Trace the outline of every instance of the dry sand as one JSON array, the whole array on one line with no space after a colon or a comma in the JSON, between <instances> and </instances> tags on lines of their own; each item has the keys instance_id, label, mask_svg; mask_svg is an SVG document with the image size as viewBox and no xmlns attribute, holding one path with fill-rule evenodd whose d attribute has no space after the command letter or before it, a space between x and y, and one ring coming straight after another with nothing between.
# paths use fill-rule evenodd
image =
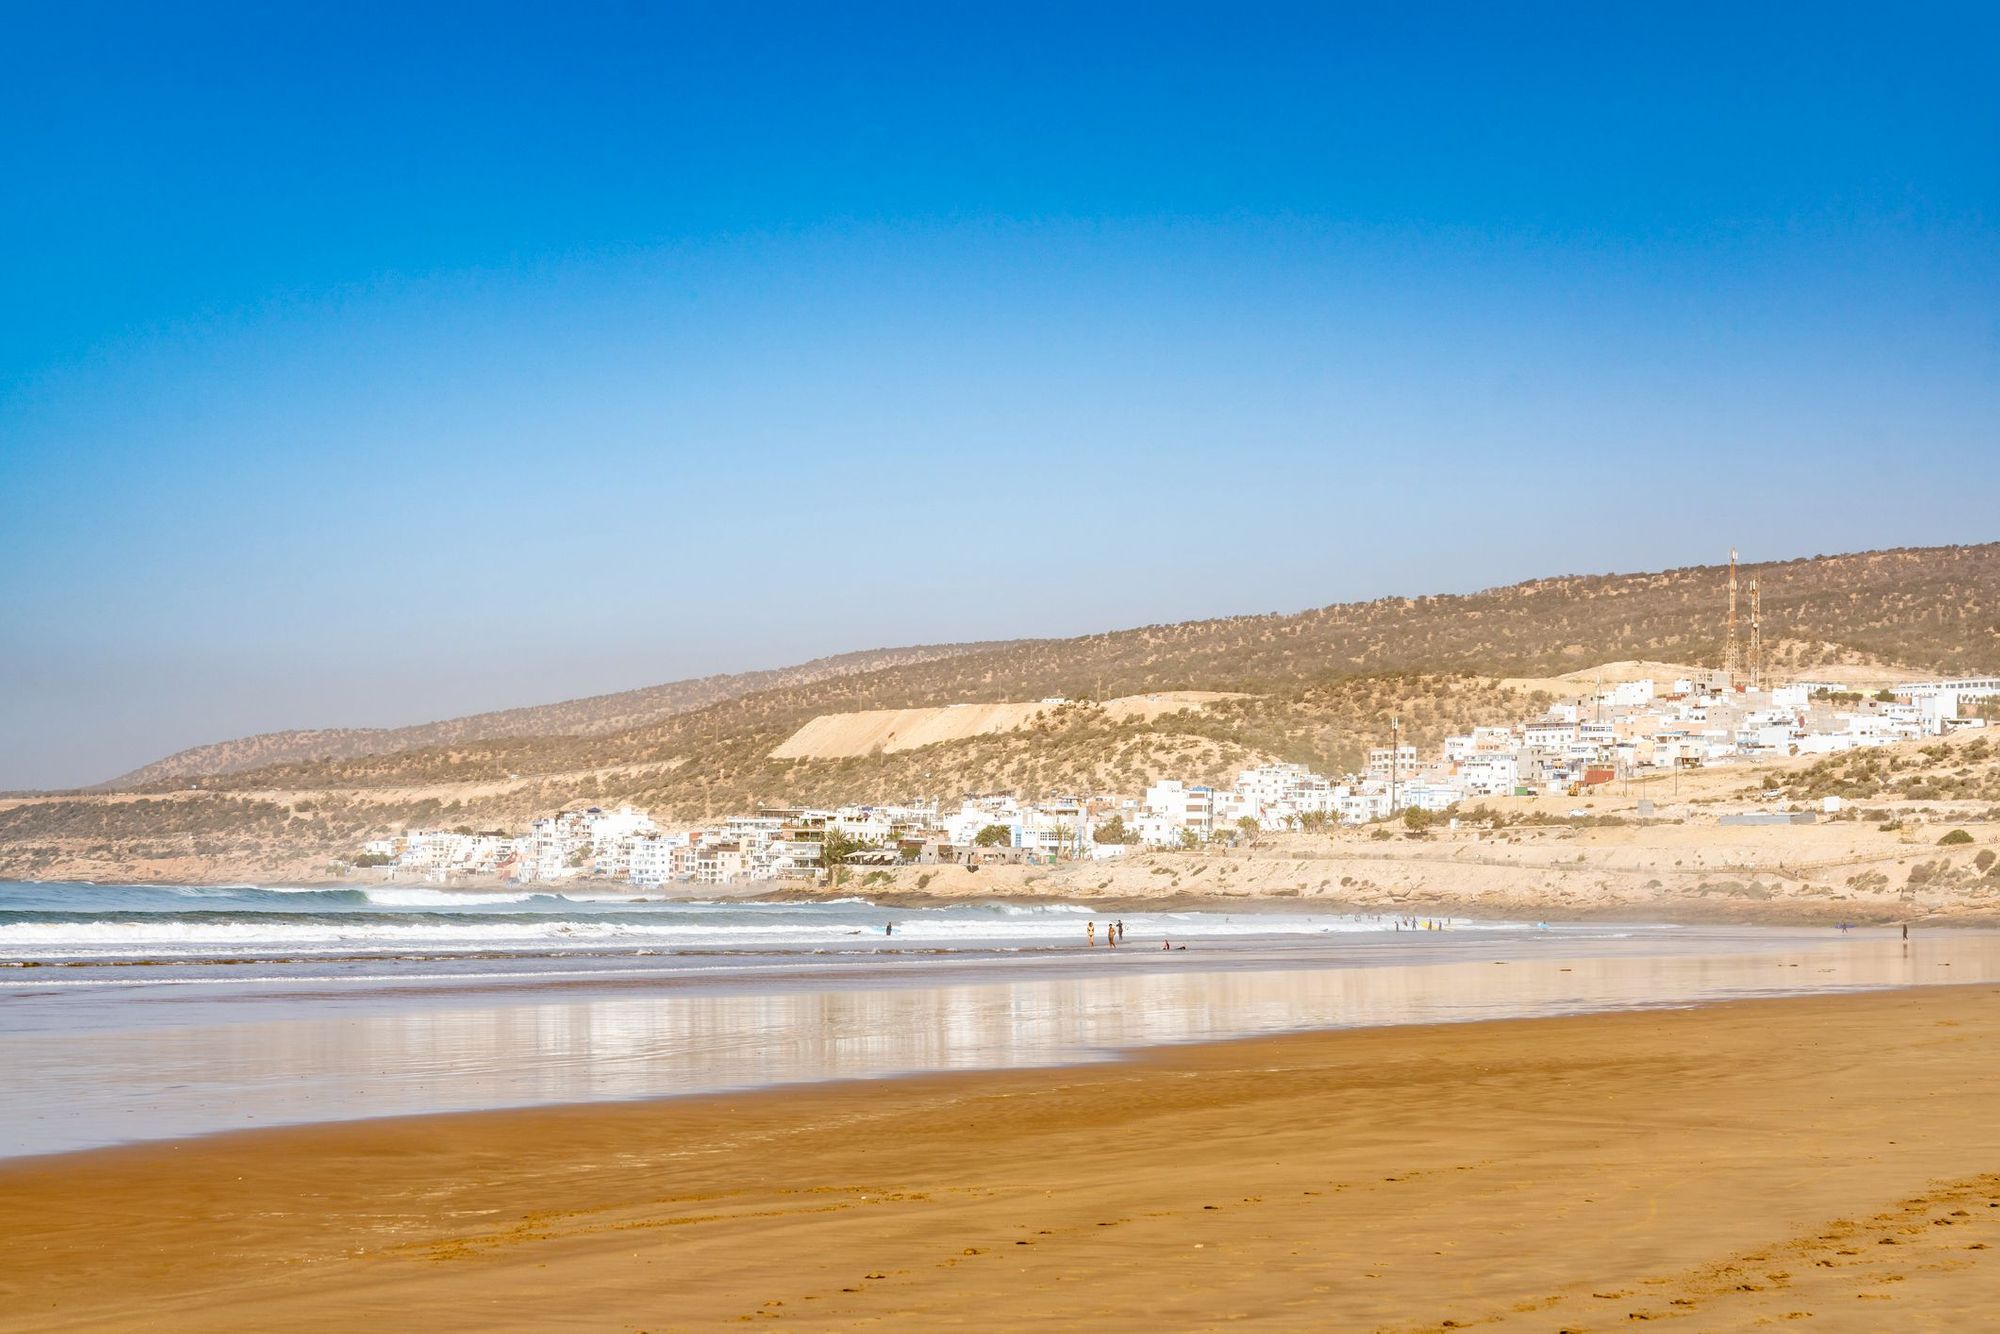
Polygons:
<instances>
[{"instance_id":1,"label":"dry sand","mask_svg":"<svg viewBox=\"0 0 2000 1334\"><path fill-rule=\"evenodd\" d=\"M1975 862L1982 851L2000 851L2000 825L1987 820L1935 820L1890 830L1856 820L1797 826L1721 826L1711 814L1683 823L1442 830L1413 839L1397 828L1380 838L1369 828L1326 834L1263 835L1249 848L1170 852L1135 850L1120 859L1043 866L901 867L876 878L856 871L839 893L919 893L930 898L992 899L1024 896L1071 902L1137 905L1159 900L1258 901L1307 910L1420 911L1499 918L1801 923L1926 921L1984 924L2000 921L2000 878L1983 875ZM1950 829L1965 829L1972 842L1943 848L1938 839ZM1930 878L1912 883L1920 865Z\"/></svg>"},{"instance_id":2,"label":"dry sand","mask_svg":"<svg viewBox=\"0 0 2000 1334\"><path fill-rule=\"evenodd\" d=\"M678 1329L748 1321L822 1328L1082 1326L1609 1329L1645 1319L1716 1331L1784 1322L1842 1330L1976 1327L2000 1305L2000 987L1962 987L1540 1021L1312 1034L1152 1052L1126 1063L1052 1071L946 1076L692 1100L335 1125L32 1161L0 1169L0 1324L17 1329Z\"/></svg>"},{"instance_id":3,"label":"dry sand","mask_svg":"<svg viewBox=\"0 0 2000 1334\"><path fill-rule=\"evenodd\" d=\"M892 753L1026 728L1060 706L1052 701L981 703L823 714L809 721L769 753L771 758L784 760L856 758L879 752ZM1092 710L1113 721L1150 721L1169 713L1200 710L1207 703L1244 696L1227 692L1165 691L1094 702L1078 702L1068 707Z\"/></svg>"}]
</instances>

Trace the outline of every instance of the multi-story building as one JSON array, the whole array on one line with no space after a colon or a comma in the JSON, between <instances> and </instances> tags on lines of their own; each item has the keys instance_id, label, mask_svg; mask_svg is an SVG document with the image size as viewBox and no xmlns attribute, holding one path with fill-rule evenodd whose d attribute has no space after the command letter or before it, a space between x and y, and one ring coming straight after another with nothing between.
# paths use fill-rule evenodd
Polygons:
<instances>
[{"instance_id":1,"label":"multi-story building","mask_svg":"<svg viewBox=\"0 0 2000 1334\"><path fill-rule=\"evenodd\" d=\"M1416 746L1407 744L1393 747L1371 747L1368 753L1367 776L1372 779L1388 780L1393 776L1407 776L1415 773L1418 768L1418 752Z\"/></svg>"}]
</instances>

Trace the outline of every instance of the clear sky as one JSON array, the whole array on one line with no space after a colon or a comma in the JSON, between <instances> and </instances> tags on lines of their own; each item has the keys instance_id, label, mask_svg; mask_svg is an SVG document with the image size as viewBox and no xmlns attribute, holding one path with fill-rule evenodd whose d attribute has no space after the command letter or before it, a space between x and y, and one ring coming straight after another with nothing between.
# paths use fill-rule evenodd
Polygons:
<instances>
[{"instance_id":1,"label":"clear sky","mask_svg":"<svg viewBox=\"0 0 2000 1334\"><path fill-rule=\"evenodd\" d=\"M2000 538L2000 12L1994 6L1591 4L674 5L5 5L0 83L0 787L91 783L185 745L289 726L394 725L888 644L1039 635L1669 564Z\"/></svg>"}]
</instances>

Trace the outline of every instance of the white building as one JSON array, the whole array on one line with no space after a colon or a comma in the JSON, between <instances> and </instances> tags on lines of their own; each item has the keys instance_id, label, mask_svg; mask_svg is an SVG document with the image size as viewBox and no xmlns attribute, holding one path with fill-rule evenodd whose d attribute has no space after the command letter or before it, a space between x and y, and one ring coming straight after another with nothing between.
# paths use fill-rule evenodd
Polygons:
<instances>
[{"instance_id":1,"label":"white building","mask_svg":"<svg viewBox=\"0 0 2000 1334\"><path fill-rule=\"evenodd\" d=\"M1636 681L1615 684L1601 696L1606 703L1614 707L1644 707L1652 702L1656 694L1654 681L1649 678Z\"/></svg>"},{"instance_id":2,"label":"white building","mask_svg":"<svg viewBox=\"0 0 2000 1334\"><path fill-rule=\"evenodd\" d=\"M1527 723L1522 730L1522 745L1527 749L1558 753L1564 753L1576 736L1577 726L1574 722L1550 720Z\"/></svg>"},{"instance_id":3,"label":"white building","mask_svg":"<svg viewBox=\"0 0 2000 1334\"><path fill-rule=\"evenodd\" d=\"M1511 795L1519 782L1519 760L1511 755L1488 754L1475 756L1460 767L1458 775L1459 784L1466 792L1483 796Z\"/></svg>"},{"instance_id":4,"label":"white building","mask_svg":"<svg viewBox=\"0 0 2000 1334\"><path fill-rule=\"evenodd\" d=\"M1406 775L1415 773L1418 768L1418 753L1415 746L1406 744L1394 747L1371 747L1368 753L1367 773L1370 778L1387 779L1398 774Z\"/></svg>"},{"instance_id":5,"label":"white building","mask_svg":"<svg viewBox=\"0 0 2000 1334\"><path fill-rule=\"evenodd\" d=\"M628 879L635 885L655 887L680 879L684 865L684 855L690 841L688 834L639 834L630 841L628 859Z\"/></svg>"},{"instance_id":6,"label":"white building","mask_svg":"<svg viewBox=\"0 0 2000 1334\"><path fill-rule=\"evenodd\" d=\"M1172 837L1147 840L1164 844L1178 841L1178 831L1187 830L1203 837L1214 828L1214 792L1206 786L1187 786L1176 780L1164 780L1147 788L1143 800L1144 814L1174 833ZM1142 832L1147 826L1142 820Z\"/></svg>"}]
</instances>

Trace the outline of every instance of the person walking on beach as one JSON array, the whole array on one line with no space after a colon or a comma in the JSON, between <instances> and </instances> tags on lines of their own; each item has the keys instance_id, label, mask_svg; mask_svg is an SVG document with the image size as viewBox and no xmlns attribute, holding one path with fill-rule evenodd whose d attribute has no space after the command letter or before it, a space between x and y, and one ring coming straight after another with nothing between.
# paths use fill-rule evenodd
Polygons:
<instances>
[{"instance_id":1,"label":"person walking on beach","mask_svg":"<svg viewBox=\"0 0 2000 1334\"><path fill-rule=\"evenodd\" d=\"M1116 928L1118 940L1121 944L1125 934L1125 928L1122 919L1116 921Z\"/></svg>"},{"instance_id":2,"label":"person walking on beach","mask_svg":"<svg viewBox=\"0 0 2000 1334\"><path fill-rule=\"evenodd\" d=\"M1095 924L1093 920L1092 922L1087 923L1087 944L1093 948L1095 944Z\"/></svg>"}]
</instances>

